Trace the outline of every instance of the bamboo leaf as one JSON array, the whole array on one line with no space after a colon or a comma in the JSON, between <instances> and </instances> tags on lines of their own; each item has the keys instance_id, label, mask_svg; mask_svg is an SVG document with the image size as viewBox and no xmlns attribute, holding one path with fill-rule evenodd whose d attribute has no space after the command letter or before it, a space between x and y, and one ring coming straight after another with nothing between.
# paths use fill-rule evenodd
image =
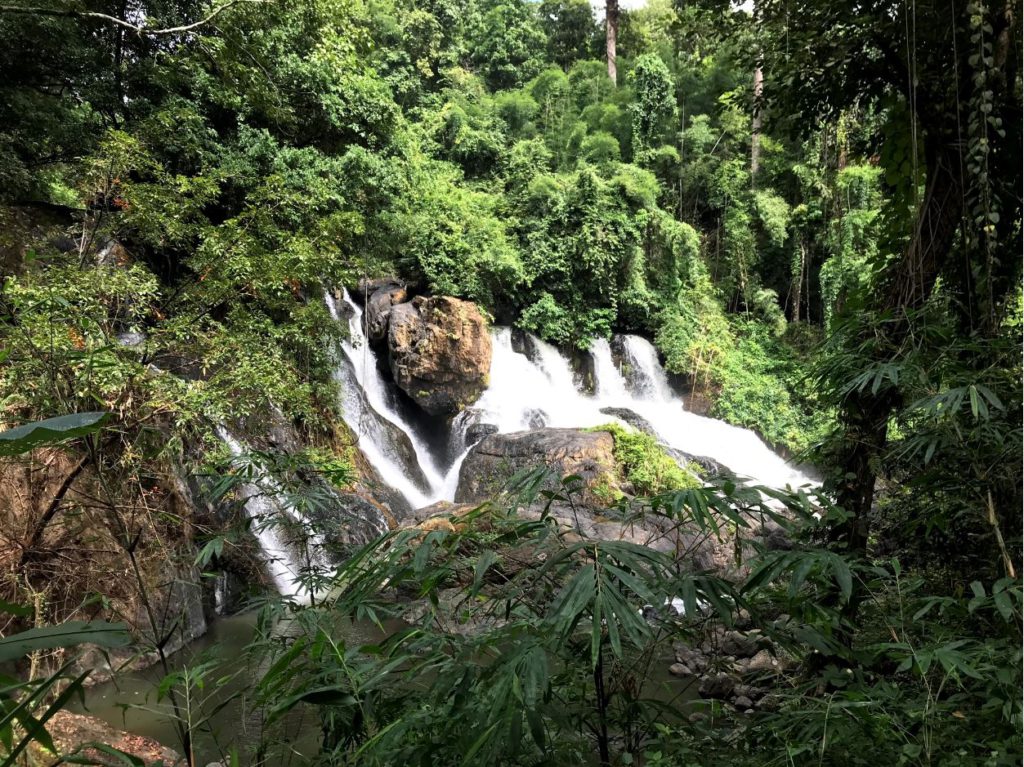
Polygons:
<instances>
[{"instance_id":1,"label":"bamboo leaf","mask_svg":"<svg viewBox=\"0 0 1024 767\"><path fill-rule=\"evenodd\" d=\"M62 624L32 629L0 640L0 662L13 660L37 650L73 646L87 643L107 647L123 647L132 643L127 624L98 621L89 622L73 621Z\"/></svg>"},{"instance_id":2,"label":"bamboo leaf","mask_svg":"<svg viewBox=\"0 0 1024 767\"><path fill-rule=\"evenodd\" d=\"M0 433L0 456L19 455L39 446L56 443L66 440L94 433L99 430L110 414L103 412L86 412L72 414L46 419L42 421L26 424Z\"/></svg>"}]
</instances>

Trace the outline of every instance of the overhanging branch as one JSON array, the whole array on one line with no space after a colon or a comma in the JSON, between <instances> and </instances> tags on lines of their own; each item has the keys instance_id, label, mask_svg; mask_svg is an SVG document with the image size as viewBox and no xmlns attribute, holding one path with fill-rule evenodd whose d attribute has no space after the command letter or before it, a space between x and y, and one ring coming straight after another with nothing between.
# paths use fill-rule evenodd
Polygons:
<instances>
[{"instance_id":1,"label":"overhanging branch","mask_svg":"<svg viewBox=\"0 0 1024 767\"><path fill-rule=\"evenodd\" d=\"M179 34L193 30L206 24L233 6L245 3L264 4L270 0L230 0L225 3L214 8L206 17L190 24L164 28L153 29L138 25L117 17L102 13L67 9L57 9L23 6L0 5L0 13L84 19L92 19L117 25L128 29L139 35L153 36Z\"/></svg>"}]
</instances>

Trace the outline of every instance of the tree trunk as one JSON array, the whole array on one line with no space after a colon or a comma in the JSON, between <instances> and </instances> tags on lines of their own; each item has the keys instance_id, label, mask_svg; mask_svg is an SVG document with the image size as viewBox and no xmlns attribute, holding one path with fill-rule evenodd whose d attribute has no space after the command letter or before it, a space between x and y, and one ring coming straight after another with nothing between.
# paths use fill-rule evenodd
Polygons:
<instances>
[{"instance_id":1,"label":"tree trunk","mask_svg":"<svg viewBox=\"0 0 1024 767\"><path fill-rule=\"evenodd\" d=\"M949 253L964 215L962 171L964 160L959 151L952 147L929 151L926 146L926 157L929 177L924 200L919 210L911 241L903 258L896 270L889 290L887 308L899 311L920 308L930 296L939 273Z\"/></svg>"},{"instance_id":2,"label":"tree trunk","mask_svg":"<svg viewBox=\"0 0 1024 767\"><path fill-rule=\"evenodd\" d=\"M616 47L617 41L617 34L619 19L619 7L618 0L606 0L606 47L608 74L613 83L617 85Z\"/></svg>"},{"instance_id":3,"label":"tree trunk","mask_svg":"<svg viewBox=\"0 0 1024 767\"><path fill-rule=\"evenodd\" d=\"M924 200L919 209L911 239L903 257L890 273L880 305L892 315L884 325L865 327L865 332L873 334L876 351L873 362L892 361L911 328L909 313L922 307L931 294L941 270L950 254L963 214L962 202L963 182L959 150L951 146L926 146L926 158L929 177ZM851 553L862 554L866 552L870 528L869 516L875 487L878 463L886 447L888 423L901 401L895 387L882 386L877 392L866 386L847 395L840 405L840 419L845 433L839 464L846 476L837 489L837 501L850 517L832 531L832 540L844 542Z\"/></svg>"},{"instance_id":4,"label":"tree trunk","mask_svg":"<svg viewBox=\"0 0 1024 767\"><path fill-rule=\"evenodd\" d=\"M760 107L760 103L763 90L763 72L761 67L757 66L754 71L754 104L751 134L751 158L750 169L752 187L760 164L760 137L762 129L762 119Z\"/></svg>"},{"instance_id":5,"label":"tree trunk","mask_svg":"<svg viewBox=\"0 0 1024 767\"><path fill-rule=\"evenodd\" d=\"M807 252L806 244L801 237L798 247L799 247L800 257L797 272L793 275L792 286L792 291L791 318L794 323L800 321L800 309L802 297L802 286L806 262Z\"/></svg>"}]
</instances>

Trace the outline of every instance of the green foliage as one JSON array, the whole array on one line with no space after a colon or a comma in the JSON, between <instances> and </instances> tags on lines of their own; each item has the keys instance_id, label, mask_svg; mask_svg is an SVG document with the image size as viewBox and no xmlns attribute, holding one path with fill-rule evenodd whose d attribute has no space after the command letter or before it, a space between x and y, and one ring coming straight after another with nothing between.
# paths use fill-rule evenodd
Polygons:
<instances>
[{"instance_id":1,"label":"green foliage","mask_svg":"<svg viewBox=\"0 0 1024 767\"><path fill-rule=\"evenodd\" d=\"M823 407L807 376L809 361L801 358L797 347L788 339L779 339L755 325L747 325L734 354L725 357L721 398L714 404L713 413L756 430L769 444L785 446L796 453L818 443L823 436L829 423L829 414Z\"/></svg>"},{"instance_id":2,"label":"green foliage","mask_svg":"<svg viewBox=\"0 0 1024 767\"><path fill-rule=\"evenodd\" d=\"M509 240L506 223L497 215L498 200L494 195L457 185L454 173L438 173L429 163L414 175L415 193L394 216L394 225L405 234L406 248L399 261L410 273L421 278L432 292L462 296L480 301L485 305L492 305L500 296L514 292L523 279L523 267L518 253Z\"/></svg>"},{"instance_id":3,"label":"green foliage","mask_svg":"<svg viewBox=\"0 0 1024 767\"><path fill-rule=\"evenodd\" d=\"M636 95L636 99L629 107L632 118L633 150L634 159L641 164L645 163L654 145L656 136L661 132L664 123L675 115L675 102L671 72L658 55L644 54L635 61L630 73L630 84Z\"/></svg>"},{"instance_id":4,"label":"green foliage","mask_svg":"<svg viewBox=\"0 0 1024 767\"><path fill-rule=\"evenodd\" d=\"M25 631L0 639L0 662L6 662L29 654L38 650L62 647L71 647L83 644L91 644L104 647L124 647L131 643L131 638L126 624L112 624L102 621L92 622L74 621L55 626L42 627Z\"/></svg>"},{"instance_id":5,"label":"green foliage","mask_svg":"<svg viewBox=\"0 0 1024 767\"><path fill-rule=\"evenodd\" d=\"M287 647L275 642L263 645L271 656L258 690L273 720L303 706L314 706L325 730L323 759L377 764L434 759L470 764L576 763L596 750L617 762L639 752L653 732L652 721L681 719L673 708L659 703L653 663L674 639L697 637L699 619L672 619L650 622L641 614L643 605L663 605L671 595L680 598L687 615L698 616L700 603L729 624L740 595L726 582L712 576L678 572L671 557L631 542L579 540L553 526L547 511L553 503L573 503L574 481L567 478L555 492L536 495L548 477L542 469L521 475L511 489L510 506L486 505L463 515L457 532L407 530L393 533L357 554L338 572L335 595L324 607L298 611ZM722 534L716 514L742 527L749 524L746 508L757 496L733 487L728 497L696 489L661 497L628 514L653 514L671 529L694 529L714 538ZM381 642L365 647L347 646L330 627L336 620L384 620L403 613L418 617ZM545 510L537 521L518 519L516 509L538 501ZM400 596L400 601L380 598L383 584ZM531 551L526 561L516 561L517 551Z\"/></svg>"},{"instance_id":6,"label":"green foliage","mask_svg":"<svg viewBox=\"0 0 1024 767\"><path fill-rule=\"evenodd\" d=\"M700 471L690 466L683 468L671 457L652 435L614 423L609 423L591 430L610 432L614 439L614 454L617 463L621 468L624 477L633 487L635 494L643 496L652 496L700 486Z\"/></svg>"},{"instance_id":7,"label":"green foliage","mask_svg":"<svg viewBox=\"0 0 1024 767\"><path fill-rule=\"evenodd\" d=\"M582 347L617 330L653 333L669 369L710 400L711 414L757 430L768 442L798 451L820 441L838 416L841 427L816 455L837 493L880 476L864 562L815 545L825 530L795 531L793 549L757 560L745 589L684 572L671 557L617 543L570 541L547 524L481 511L458 533L399 533L356 556L341 574L333 605L295 611L295 635L275 638L262 695L275 716L308 705L323 713L326 760L368 763L583 763L602 741L622 764L750 763L1001 764L1019 756L1019 586L1020 496L1020 94L1016 18L991 3L957 0L939 13L907 14L903 5L759 0L756 20L724 3L652 3L622 15L619 56L624 85L610 83L591 6L578 0L505 0L236 3L190 31L153 36L151 29L198 22L212 10L203 3L89 2L87 11L143 21L139 35L60 3L43 0L37 13L1 12L0 262L0 406L5 424L103 409L116 427L104 458L127 494L148 489L166 460L209 438L210 424L266 416L272 405L315 435L330 424L337 396L331 374L339 329L320 302L324 288L367 274L398 274L419 289L462 296L550 341ZM648 625L636 611L680 593L696 621L698 593L726 623L739 605L801 664L801 676L780 682L780 706L747 719L713 707L706 727L644 700L642 680L661 647L698 637L695 624ZM702 535L742 529L745 512L774 513L743 489L686 487L680 494L608 513L652 514ZM392 595L430 601L426 618L375 648L343 647L332 637L335 618L378 618L396 609L380 600L383 583ZM648 437L619 430L615 448L635 489L650 494L689 482ZM301 499L304 474L344 485L352 481L352 458L321 449L275 466L297 507L314 514L321 503ZM754 64L765 74L758 174L750 172ZM168 682L168 688L194 692L212 670ZM850 519L819 498L834 532ZM13 683L4 689L7 727L12 697L36 693ZM909 579L883 560L890 551L915 569ZM241 464L225 492L264 469ZM776 498L803 520L807 497ZM484 630L464 635L442 629L471 623ZM44 730L23 716L29 737Z\"/></svg>"},{"instance_id":8,"label":"green foliage","mask_svg":"<svg viewBox=\"0 0 1024 767\"><path fill-rule=\"evenodd\" d=\"M697 314L694 307L682 305L679 312L664 315L656 337L657 346L665 355L667 369L685 375L696 386L715 391L711 415L755 430L770 444L799 452L817 443L827 431L828 419L807 376L810 365L792 339L776 337L781 323L776 315L775 326L751 321L729 323L715 304L705 304L705 313ZM767 296L767 306L778 312L773 296Z\"/></svg>"},{"instance_id":9,"label":"green foliage","mask_svg":"<svg viewBox=\"0 0 1024 767\"><path fill-rule=\"evenodd\" d=\"M471 54L473 62L479 66L489 85L496 90L519 86L533 78L543 68L544 52L547 42L546 36L538 20L533 6L518 2L497 0L493 3L481 3L483 12L479 30L474 31L474 45Z\"/></svg>"},{"instance_id":10,"label":"green foliage","mask_svg":"<svg viewBox=\"0 0 1024 767\"><path fill-rule=\"evenodd\" d=\"M589 58L596 46L598 29L591 5L585 0L542 0L538 10L541 25L547 35L548 57L555 63L567 70L577 61Z\"/></svg>"}]
</instances>

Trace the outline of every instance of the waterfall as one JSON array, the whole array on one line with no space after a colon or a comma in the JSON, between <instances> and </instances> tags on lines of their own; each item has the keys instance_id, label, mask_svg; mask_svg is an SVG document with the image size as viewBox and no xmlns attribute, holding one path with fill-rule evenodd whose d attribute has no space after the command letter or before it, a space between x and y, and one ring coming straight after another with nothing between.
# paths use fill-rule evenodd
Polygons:
<instances>
[{"instance_id":1,"label":"waterfall","mask_svg":"<svg viewBox=\"0 0 1024 767\"><path fill-rule=\"evenodd\" d=\"M334 374L340 385L344 420L359 439L359 449L386 483L400 492L414 509L434 503L445 482L425 444L419 439L411 425L390 405L387 386L380 373L377 355L367 341L362 320L362 311L351 299L346 289L343 294L343 302L347 310L348 339L341 343L342 354ZM327 293L325 299L332 317L339 322L345 321L334 297Z\"/></svg>"},{"instance_id":2,"label":"waterfall","mask_svg":"<svg viewBox=\"0 0 1024 767\"><path fill-rule=\"evenodd\" d=\"M664 368L660 364L657 351L647 339L633 335L621 336L625 357L632 372L626 377L631 389L637 397L656 401L669 402L675 397Z\"/></svg>"},{"instance_id":3,"label":"waterfall","mask_svg":"<svg viewBox=\"0 0 1024 767\"><path fill-rule=\"evenodd\" d=\"M366 337L362 309L352 301L347 289L343 289L342 301L347 315L348 339L341 344L343 356L334 372L341 385L343 414L346 422L359 438L359 448L384 481L400 493L413 509L453 498L461 464L471 446L465 443L464 434L470 423L457 418L453 421L454 439L450 440L457 450L454 462L443 472L428 447L405 417L392 404L395 394L392 384L386 382L380 372L380 360ZM324 296L331 315L338 323L346 321L336 300L328 291Z\"/></svg>"},{"instance_id":4,"label":"waterfall","mask_svg":"<svg viewBox=\"0 0 1024 767\"><path fill-rule=\"evenodd\" d=\"M807 484L810 480L774 452L752 431L714 419L687 412L669 384L666 373L658 360L656 351L649 341L638 336L621 336L633 384L631 392L622 373L609 360L602 364L595 353L595 374L598 378L598 393L607 404L632 410L647 421L661 440L670 447L691 455L709 457L727 467L739 477L777 488ZM605 397L600 394L605 391L614 392L614 396ZM601 377L618 378L608 383ZM596 347L603 354L603 347Z\"/></svg>"},{"instance_id":5,"label":"waterfall","mask_svg":"<svg viewBox=\"0 0 1024 767\"><path fill-rule=\"evenodd\" d=\"M612 407L629 410L644 419L667 446L689 455L710 457L739 476L776 488L806 484L810 480L779 457L752 431L687 412L674 392L650 342L638 336L619 336L624 352L624 363L629 366L628 379L615 363L609 341L598 338L592 346L596 392L592 398L576 389L568 359L553 347L532 336L526 336L530 354L515 352L509 328L493 329L493 356L490 377L491 385L476 404L482 422L495 424L500 432L518 431L542 425L558 427L587 427L620 420L601 411Z\"/></svg>"},{"instance_id":6,"label":"waterfall","mask_svg":"<svg viewBox=\"0 0 1024 767\"><path fill-rule=\"evenodd\" d=\"M359 447L386 483L398 490L415 509L454 497L461 463L483 430L471 431L477 425L504 433L543 427L586 428L635 416L647 423L661 442L678 452L711 458L744 479L777 488L807 484L810 480L778 456L752 431L687 412L673 389L650 341L635 335L616 336L613 343L597 338L590 349L596 393L589 395L579 390L569 358L551 345L527 333L521 336L522 344L513 344L513 331L507 327L492 328L493 351L488 388L472 407L453 419L448 430L447 466L442 465L396 406L396 387L381 374L380 360L366 339L362 311L345 291L340 302L328 294L325 299L335 320L348 323L349 339L342 344L336 375L342 389L342 408L345 421L359 437ZM621 351L618 364L612 348Z\"/></svg>"},{"instance_id":7,"label":"waterfall","mask_svg":"<svg viewBox=\"0 0 1024 767\"><path fill-rule=\"evenodd\" d=\"M310 601L310 594L301 581L303 564L295 555L294 550L281 534L281 517L282 513L294 522L302 522L297 512L285 499L280 486L269 477L262 477L253 483L246 483L241 489L245 512L253 523L252 530L258 541L270 575L279 593L302 602ZM224 428L217 426L216 432L235 458L245 454L242 444ZM314 560L319 558L319 547L314 539L313 546L305 547L307 554L312 553Z\"/></svg>"},{"instance_id":8,"label":"waterfall","mask_svg":"<svg viewBox=\"0 0 1024 767\"><path fill-rule=\"evenodd\" d=\"M623 404L629 399L626 384L620 370L614 362L609 342L604 339L594 339L590 350L594 363L595 383L596 393L599 398L610 403Z\"/></svg>"},{"instance_id":9,"label":"waterfall","mask_svg":"<svg viewBox=\"0 0 1024 767\"><path fill-rule=\"evenodd\" d=\"M554 347L532 336L526 336L534 361L529 355L516 352L513 347L511 329L502 327L492 330L493 352L489 377L490 385L473 408L481 411L480 421L497 425L499 432L505 433L544 426L564 427L597 425L608 420L607 416L602 416L588 399L576 389L569 361Z\"/></svg>"}]
</instances>

